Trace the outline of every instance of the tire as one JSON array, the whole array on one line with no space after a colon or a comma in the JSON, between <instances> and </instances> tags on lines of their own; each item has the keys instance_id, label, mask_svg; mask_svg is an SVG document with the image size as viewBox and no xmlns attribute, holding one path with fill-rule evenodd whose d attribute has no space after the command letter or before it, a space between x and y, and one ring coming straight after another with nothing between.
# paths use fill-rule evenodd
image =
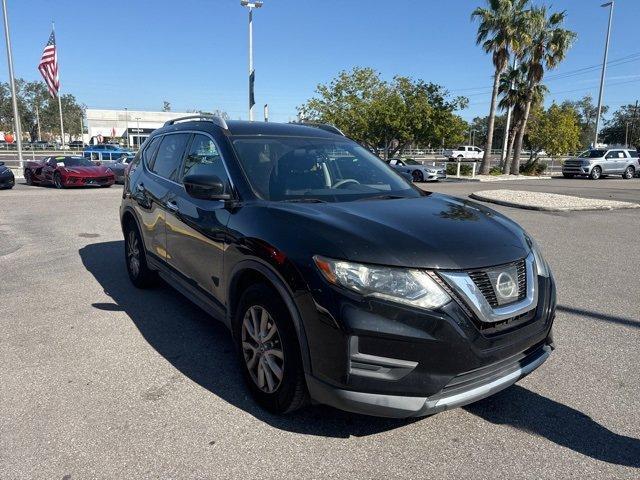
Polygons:
<instances>
[{"instance_id":1,"label":"tire","mask_svg":"<svg viewBox=\"0 0 640 480\"><path fill-rule=\"evenodd\" d=\"M297 334L287 308L280 296L273 288L263 283L257 283L248 287L241 296L234 319L234 339L238 348L241 367L246 385L257 403L263 408L273 413L280 414L290 413L302 407L307 403L308 397ZM254 325L262 332L255 334Z\"/></svg>"},{"instance_id":2,"label":"tire","mask_svg":"<svg viewBox=\"0 0 640 480\"><path fill-rule=\"evenodd\" d=\"M602 171L601 167L597 166L593 167L589 175L589 178L593 180L598 180L602 175Z\"/></svg>"},{"instance_id":3,"label":"tire","mask_svg":"<svg viewBox=\"0 0 640 480\"><path fill-rule=\"evenodd\" d=\"M422 172L418 170L416 170L412 172L412 176L413 182L417 183L420 182L424 182L424 176Z\"/></svg>"},{"instance_id":4,"label":"tire","mask_svg":"<svg viewBox=\"0 0 640 480\"><path fill-rule=\"evenodd\" d=\"M134 222L129 219L124 230L125 240L125 261L129 277L134 286L141 289L152 287L157 283L157 273L148 267L146 259L146 252L138 229Z\"/></svg>"},{"instance_id":5,"label":"tire","mask_svg":"<svg viewBox=\"0 0 640 480\"><path fill-rule=\"evenodd\" d=\"M26 184L30 186L32 186L34 185L33 176L32 172L29 170L25 170L24 175Z\"/></svg>"},{"instance_id":6,"label":"tire","mask_svg":"<svg viewBox=\"0 0 640 480\"><path fill-rule=\"evenodd\" d=\"M621 177L624 179L630 179L634 177L635 175L635 170L633 166L628 166L625 170Z\"/></svg>"},{"instance_id":7,"label":"tire","mask_svg":"<svg viewBox=\"0 0 640 480\"><path fill-rule=\"evenodd\" d=\"M572 174L564 173L562 174L564 178L574 178L574 175Z\"/></svg>"},{"instance_id":8,"label":"tire","mask_svg":"<svg viewBox=\"0 0 640 480\"><path fill-rule=\"evenodd\" d=\"M57 172L55 173L54 174L53 181L55 188L59 189L63 189L64 188L64 184L62 183L62 179L60 174Z\"/></svg>"}]
</instances>

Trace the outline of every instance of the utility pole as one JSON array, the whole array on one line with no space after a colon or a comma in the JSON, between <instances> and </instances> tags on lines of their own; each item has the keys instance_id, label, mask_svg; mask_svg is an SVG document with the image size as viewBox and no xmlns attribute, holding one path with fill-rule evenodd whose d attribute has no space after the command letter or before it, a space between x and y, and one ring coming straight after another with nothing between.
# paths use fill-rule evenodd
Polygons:
<instances>
[{"instance_id":1,"label":"utility pole","mask_svg":"<svg viewBox=\"0 0 640 480\"><path fill-rule=\"evenodd\" d=\"M4 25L6 48L7 50L7 55L9 79L12 97L12 105L14 120L14 128L16 136L17 147L20 171L24 171L24 166L22 154L22 135L20 118L18 108L14 74L12 52L7 11L6 0L2 0L2 4Z\"/></svg>"},{"instance_id":2,"label":"utility pole","mask_svg":"<svg viewBox=\"0 0 640 480\"><path fill-rule=\"evenodd\" d=\"M507 112L505 130L503 141L503 145L501 155L501 161L503 164L506 158L509 138L510 127L512 116L513 107L509 105ZM513 70L517 67L517 60L514 54L512 65ZM512 90L514 87L514 83L513 80L510 85Z\"/></svg>"},{"instance_id":3,"label":"utility pole","mask_svg":"<svg viewBox=\"0 0 640 480\"><path fill-rule=\"evenodd\" d=\"M596 148L598 143L598 137L600 124L601 112L604 89L604 85L609 46L611 26L612 24L612 17L614 5L614 0L601 5L601 7L610 7L606 39L603 64L602 68L599 92L596 122L594 144L594 148Z\"/></svg>"},{"instance_id":4,"label":"utility pole","mask_svg":"<svg viewBox=\"0 0 640 480\"><path fill-rule=\"evenodd\" d=\"M241 5L247 7L249 11L249 121L253 121L254 118L253 113L253 108L255 104L254 91L255 73L253 65L253 9L261 8L264 2L256 0L254 1L245 0L241 0Z\"/></svg>"},{"instance_id":5,"label":"utility pole","mask_svg":"<svg viewBox=\"0 0 640 480\"><path fill-rule=\"evenodd\" d=\"M131 148L130 135L130 133L128 129L128 109L129 108L125 107L125 128L127 135L127 144L128 148Z\"/></svg>"}]
</instances>

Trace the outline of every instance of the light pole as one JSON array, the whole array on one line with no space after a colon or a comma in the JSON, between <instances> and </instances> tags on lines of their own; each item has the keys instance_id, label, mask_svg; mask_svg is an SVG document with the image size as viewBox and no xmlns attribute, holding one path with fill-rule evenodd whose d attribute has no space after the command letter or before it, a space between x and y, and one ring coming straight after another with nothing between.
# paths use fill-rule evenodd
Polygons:
<instances>
[{"instance_id":1,"label":"light pole","mask_svg":"<svg viewBox=\"0 0 640 480\"><path fill-rule=\"evenodd\" d=\"M254 94L255 71L253 65L253 28L252 26L253 12L254 7L256 9L262 7L263 2L258 0L251 1L247 0L241 0L241 5L247 7L249 11L249 120L253 122L253 107L255 103Z\"/></svg>"},{"instance_id":2,"label":"light pole","mask_svg":"<svg viewBox=\"0 0 640 480\"><path fill-rule=\"evenodd\" d=\"M135 117L135 119L137 123L138 144L137 146L139 150L141 142L139 141L141 140L139 123L140 117Z\"/></svg>"},{"instance_id":3,"label":"light pole","mask_svg":"<svg viewBox=\"0 0 640 480\"><path fill-rule=\"evenodd\" d=\"M127 144L128 148L131 148L130 135L130 134L128 130L128 109L129 108L125 107L125 129L127 136Z\"/></svg>"},{"instance_id":4,"label":"light pole","mask_svg":"<svg viewBox=\"0 0 640 480\"><path fill-rule=\"evenodd\" d=\"M20 170L23 171L24 167L22 153L22 138L21 126L18 108L14 75L13 66L12 50L11 46L6 0L2 0L3 15L5 36L7 55L9 79L12 97L12 103L13 113L19 163Z\"/></svg>"},{"instance_id":5,"label":"light pole","mask_svg":"<svg viewBox=\"0 0 640 480\"><path fill-rule=\"evenodd\" d=\"M598 138L602 105L606 67L608 57L608 53L613 10L614 6L614 0L601 5L601 7L610 7L608 24L605 47L604 58L602 68L599 92L595 133L594 143L593 147L596 148L598 142Z\"/></svg>"}]
</instances>

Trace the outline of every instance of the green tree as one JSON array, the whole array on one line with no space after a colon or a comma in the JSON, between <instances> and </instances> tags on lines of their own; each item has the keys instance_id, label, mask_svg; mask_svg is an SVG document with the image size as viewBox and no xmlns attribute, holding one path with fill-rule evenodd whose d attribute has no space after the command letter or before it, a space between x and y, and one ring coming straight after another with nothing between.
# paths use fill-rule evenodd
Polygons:
<instances>
[{"instance_id":1,"label":"green tree","mask_svg":"<svg viewBox=\"0 0 640 480\"><path fill-rule=\"evenodd\" d=\"M549 70L555 68L565 57L567 52L575 38L577 34L562 27L566 16L566 11L548 14L547 6L530 8L526 16L526 23L529 40L521 62L526 65L528 87L526 102L521 124L518 131L514 147L513 159L511 165L511 173L519 174L520 156L527 122L536 93L536 88L543 80L545 69Z\"/></svg>"},{"instance_id":2,"label":"green tree","mask_svg":"<svg viewBox=\"0 0 640 480\"><path fill-rule=\"evenodd\" d=\"M422 81L400 76L395 77L391 83L382 80L379 73L370 68L354 68L351 72L343 71L328 84L319 84L316 91L317 95L298 108L299 115L302 120L323 122L335 125L347 135L373 151L382 148L386 155L393 155L412 143L423 144L439 144L453 139L457 141L467 125L453 112L467 105L467 99L460 97L450 99L448 93L440 86Z\"/></svg>"},{"instance_id":3,"label":"green tree","mask_svg":"<svg viewBox=\"0 0 640 480\"><path fill-rule=\"evenodd\" d=\"M536 155L538 151L545 150L550 156L554 157L576 151L580 145L580 136L581 130L578 116L575 111L571 106L560 106L553 103L546 112L540 106L536 111L532 111L528 136L529 143L532 149L532 156L529 163L533 163L537 160Z\"/></svg>"},{"instance_id":4,"label":"green tree","mask_svg":"<svg viewBox=\"0 0 640 480\"><path fill-rule=\"evenodd\" d=\"M171 103L165 100L164 99L163 104L162 111L165 112L170 112L171 110Z\"/></svg>"},{"instance_id":5,"label":"green tree","mask_svg":"<svg viewBox=\"0 0 640 480\"><path fill-rule=\"evenodd\" d=\"M525 10L528 0L487 0L487 8L476 8L472 14L472 19L478 19L479 23L476 41L477 45L481 45L484 51L491 54L495 71L492 92L490 108L488 119L486 146L479 173L488 174L490 167L490 156L493 143L493 136L499 85L501 77L508 65L510 52L520 52L526 42L526 35L527 31L524 27Z\"/></svg>"},{"instance_id":6,"label":"green tree","mask_svg":"<svg viewBox=\"0 0 640 480\"><path fill-rule=\"evenodd\" d=\"M579 117L581 131L580 140L580 146L585 149L589 147L593 141L595 134L595 126L597 114L597 106L593 104L593 99L590 94L586 94L582 99L574 101L567 100L562 103L562 106L572 107ZM603 105L601 109L602 115L606 114L609 106Z\"/></svg>"},{"instance_id":7,"label":"green tree","mask_svg":"<svg viewBox=\"0 0 640 480\"><path fill-rule=\"evenodd\" d=\"M613 113L612 118L606 121L605 125L600 134L603 142L610 144L625 144L625 138L629 146L640 148L640 106L636 105L623 105Z\"/></svg>"}]
</instances>

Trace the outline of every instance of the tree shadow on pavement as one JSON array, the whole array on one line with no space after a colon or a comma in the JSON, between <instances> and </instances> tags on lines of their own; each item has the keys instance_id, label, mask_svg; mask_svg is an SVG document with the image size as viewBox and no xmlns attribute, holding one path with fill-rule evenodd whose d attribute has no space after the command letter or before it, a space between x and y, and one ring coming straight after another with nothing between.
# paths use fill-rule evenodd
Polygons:
<instances>
[{"instance_id":1,"label":"tree shadow on pavement","mask_svg":"<svg viewBox=\"0 0 640 480\"><path fill-rule=\"evenodd\" d=\"M594 319L636 328L640 328L640 320L634 320L634 319L616 316L598 312L564 305L558 305L556 308L558 311L578 316L587 317Z\"/></svg>"},{"instance_id":2,"label":"tree shadow on pavement","mask_svg":"<svg viewBox=\"0 0 640 480\"><path fill-rule=\"evenodd\" d=\"M617 434L609 430L581 412L531 391L519 385L515 385L491 397L465 407L466 410L494 424L509 425L517 429L543 437L557 444L594 459L614 464L640 468L640 439Z\"/></svg>"},{"instance_id":3,"label":"tree shadow on pavement","mask_svg":"<svg viewBox=\"0 0 640 480\"><path fill-rule=\"evenodd\" d=\"M237 355L229 333L225 326L208 315L170 287L162 283L158 287L147 290L136 289L129 281L124 262L124 241L113 241L86 245L79 252L83 264L112 299L114 303L94 303L92 307L106 311L124 311L131 319L147 342L185 376L224 400L276 428L303 434L345 438L352 436L366 436L402 427L416 420L385 419L351 414L323 406L314 406L286 416L276 416L259 408L250 396L243 382Z\"/></svg>"}]
</instances>

